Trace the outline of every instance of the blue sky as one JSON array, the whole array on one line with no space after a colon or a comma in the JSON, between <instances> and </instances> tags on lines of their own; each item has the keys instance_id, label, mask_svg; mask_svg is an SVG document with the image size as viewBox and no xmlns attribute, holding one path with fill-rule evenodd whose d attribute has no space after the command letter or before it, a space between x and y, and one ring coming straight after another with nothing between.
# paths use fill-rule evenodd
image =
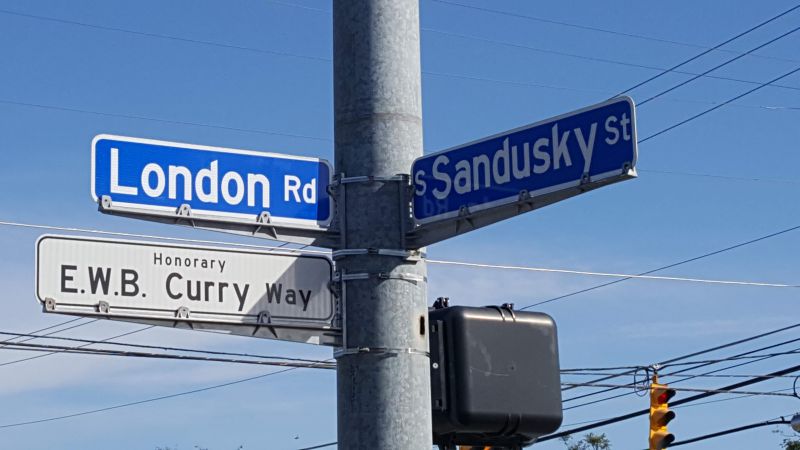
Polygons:
<instances>
[{"instance_id":1,"label":"blue sky","mask_svg":"<svg viewBox=\"0 0 800 450\"><path fill-rule=\"evenodd\" d=\"M100 215L89 195L89 146L94 135L105 133L333 159L330 2L326 1L4 1L0 2L0 155L0 220L201 239L270 244L242 238ZM429 247L430 258L475 262L625 273L641 272L799 224L798 199L800 74L743 98L639 146L639 177ZM429 153L599 102L669 67L795 5L789 1L741 2L546 2L457 0L467 4L638 36L624 36L421 0L424 144ZM295 448L336 440L335 375L327 371L298 370L217 390L53 422L0 429L0 440L6 448L144 449L168 446L184 449ZM632 280L541 306L558 324L563 368L648 364L797 322L796 289ZM93 356L58 355L0 368L0 425L73 413L185 391L265 373L266 369L207 363L169 362ZM429 266L429 297L449 296L455 304L482 305L512 301L520 307L607 281L598 277ZM800 243L799 230L666 271L662 275L798 284L796 261ZM66 319L42 314L33 294L33 245L40 229L0 227L0 279L5 287L0 329L26 333ZM703 77L638 109L638 135L645 137L752 88L753 84ZM680 439L793 413L798 404L788 397L755 397L682 409L669 429ZM330 358L330 348L155 328L124 338L128 341L320 358ZM797 32L713 73L717 76L764 82L800 66ZM646 408L646 399L632 395L564 412L566 425ZM778 448L780 437L763 428L697 444L696 448ZM646 446L647 419L642 417L602 428L619 450ZM728 50L746 51L799 25L798 10L724 47ZM133 324L104 322L83 326L63 335L101 339L139 328ZM672 73L629 93L639 102L689 77ZM728 373L761 374L797 364L797 358L782 356ZM681 69L699 73L736 55L715 51ZM790 331L713 355L724 356L797 337ZM751 387L764 391L790 388L792 379L778 379ZM687 381L688 388L728 385L730 378ZM0 363L26 355L3 351ZM564 448L553 441L535 446L544 450Z\"/></svg>"}]
</instances>

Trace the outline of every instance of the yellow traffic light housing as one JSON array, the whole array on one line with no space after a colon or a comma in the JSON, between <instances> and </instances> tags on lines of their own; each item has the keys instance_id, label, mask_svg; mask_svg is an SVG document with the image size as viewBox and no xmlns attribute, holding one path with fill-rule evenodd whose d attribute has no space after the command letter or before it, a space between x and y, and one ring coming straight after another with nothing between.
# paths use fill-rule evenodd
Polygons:
<instances>
[{"instance_id":1,"label":"yellow traffic light housing","mask_svg":"<svg viewBox=\"0 0 800 450\"><path fill-rule=\"evenodd\" d=\"M649 450L661 450L667 448L676 438L668 431L667 424L675 418L675 413L669 410L668 402L676 393L675 389L671 389L665 384L659 384L657 376L653 376L653 381L650 387L650 413Z\"/></svg>"}]
</instances>

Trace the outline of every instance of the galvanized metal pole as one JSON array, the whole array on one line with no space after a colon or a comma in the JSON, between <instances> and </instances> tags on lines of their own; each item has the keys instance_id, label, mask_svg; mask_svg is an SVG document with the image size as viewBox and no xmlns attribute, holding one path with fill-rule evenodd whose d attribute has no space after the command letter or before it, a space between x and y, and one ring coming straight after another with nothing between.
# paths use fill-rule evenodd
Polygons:
<instances>
[{"instance_id":1,"label":"galvanized metal pole","mask_svg":"<svg viewBox=\"0 0 800 450\"><path fill-rule=\"evenodd\" d=\"M336 172L343 182L338 185L336 196L342 241L340 249L352 250L337 260L337 269L342 273L344 297L344 348L337 352L338 416L338 442L341 449L394 449L427 450L431 448L431 418L425 270L425 262L409 260L392 252L382 254L374 249L401 250L405 248L404 235L410 215L407 199L408 175L413 159L422 154L419 24L419 6L417 0L333 0L335 156Z\"/></svg>"}]
</instances>

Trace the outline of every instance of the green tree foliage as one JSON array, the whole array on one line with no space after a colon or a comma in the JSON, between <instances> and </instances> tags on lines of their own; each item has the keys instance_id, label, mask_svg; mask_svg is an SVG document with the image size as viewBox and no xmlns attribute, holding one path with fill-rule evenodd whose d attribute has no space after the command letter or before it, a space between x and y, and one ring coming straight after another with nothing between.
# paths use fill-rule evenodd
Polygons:
<instances>
[{"instance_id":1,"label":"green tree foliage","mask_svg":"<svg viewBox=\"0 0 800 450\"><path fill-rule=\"evenodd\" d=\"M784 439L782 443L782 449L785 450L800 450L800 440L792 439Z\"/></svg>"},{"instance_id":2,"label":"green tree foliage","mask_svg":"<svg viewBox=\"0 0 800 450\"><path fill-rule=\"evenodd\" d=\"M611 443L604 433L600 434L588 433L580 441L574 441L571 436L561 437L562 440L568 450L611 450ZM800 449L791 449L789 450L800 450Z\"/></svg>"}]
</instances>

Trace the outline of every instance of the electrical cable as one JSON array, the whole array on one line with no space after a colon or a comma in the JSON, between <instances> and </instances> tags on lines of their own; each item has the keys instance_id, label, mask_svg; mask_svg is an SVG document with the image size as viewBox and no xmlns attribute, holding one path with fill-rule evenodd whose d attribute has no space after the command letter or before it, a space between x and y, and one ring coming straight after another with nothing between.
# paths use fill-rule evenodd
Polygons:
<instances>
[{"instance_id":1,"label":"electrical cable","mask_svg":"<svg viewBox=\"0 0 800 450\"><path fill-rule=\"evenodd\" d=\"M675 409L682 409L699 406L715 403L724 402L753 397L752 395L742 395L733 397L714 400L681 405L674 407L670 404L670 408ZM601 419L595 419L578 422L574 422L569 424L562 425L562 427L571 427L584 424L597 422L610 419L611 418L605 418ZM768 392L781 392L792 391L794 388L789 388L772 391Z\"/></svg>"},{"instance_id":2,"label":"electrical cable","mask_svg":"<svg viewBox=\"0 0 800 450\"><path fill-rule=\"evenodd\" d=\"M695 278L645 275L601 272L564 269L533 267L502 265L428 259L427 263L432 264L460 266L465 267L539 272L582 275L604 277L610 277L626 279L640 279L666 281L675 281L714 284L769 287L784 288L798 288L800 285L749 281L726 280Z\"/></svg>"},{"instance_id":3,"label":"electrical cable","mask_svg":"<svg viewBox=\"0 0 800 450\"><path fill-rule=\"evenodd\" d=\"M649 414L649 408L647 408L591 424L544 436L537 439L537 442L543 442L572 434L623 421L636 417ZM735 390L742 387L754 384L771 379L763 376L736 383L717 389L715 391L726 391ZM706 392L675 401L670 401L670 406L676 406L686 404L718 394L717 392ZM800 365L797 365L767 374L766 376L782 375L799 371Z\"/></svg>"},{"instance_id":4,"label":"electrical cable","mask_svg":"<svg viewBox=\"0 0 800 450\"><path fill-rule=\"evenodd\" d=\"M714 364L736 360L747 359L748 361L741 363L706 372L702 375L712 375L722 371L728 370L759 362L776 357L796 354L800 353L800 348L789 351L778 353L747 356L752 353L763 350L763 348L736 355L723 359L703 361L696 361L684 363L693 366L668 374L662 374L661 377L675 376L690 370ZM574 409L607 401L627 396L632 393L628 392L563 408L564 411ZM577 396L562 400L562 404L572 401L617 390L615 387L612 387ZM671 383L677 383L697 378L697 376L686 376L678 380L671 381ZM781 345L785 345L786 343L765 347L770 348ZM615 378L619 376L611 376L600 380ZM634 387L636 383L629 383L628 386Z\"/></svg>"},{"instance_id":5,"label":"electrical cable","mask_svg":"<svg viewBox=\"0 0 800 450\"><path fill-rule=\"evenodd\" d=\"M790 325L754 335L694 352L676 357L657 363L658 366L663 367L669 364L678 362L686 359L743 344L755 340L800 327L800 322ZM614 374L593 380L591 382L600 382L609 380L628 375L633 375L641 366L632 366L632 370L627 371L620 374ZM584 398L590 395L577 396L570 399L565 399L564 402L580 398ZM745 356L751 352L747 352L744 354L738 356ZM608 390L596 392L599 393L608 392ZM566 388L561 391L569 390L573 388ZM769 346L764 349L774 348ZM692 367L691 371L698 367ZM595 396L595 393L590 394Z\"/></svg>"},{"instance_id":6,"label":"electrical cable","mask_svg":"<svg viewBox=\"0 0 800 450\"><path fill-rule=\"evenodd\" d=\"M684 409L686 408L716 403L730 401L740 399L749 398L754 397L751 395L743 395L730 398L726 398L690 404L677 406L676 408ZM786 389L781 389L770 392L780 392L793 391L793 388L788 388Z\"/></svg>"},{"instance_id":7,"label":"electrical cable","mask_svg":"<svg viewBox=\"0 0 800 450\"><path fill-rule=\"evenodd\" d=\"M697 378L752 378L758 376L767 376L765 375L739 374L708 374L702 373L698 374L689 373L683 375L692 379ZM561 375L582 376L603 376L608 375L607 373L599 372L572 372ZM770 377L777 379L795 379L797 376L782 375ZM631 388L635 386L632 384L627 384L625 385L614 385L614 387L625 388ZM662 380L668 375L659 374L659 379ZM675 383L677 381L668 381L670 382L665 382L665 384ZM586 386L598 386L595 384L586 384ZM794 354L798 354L798 350L791 353ZM727 368L721 370L727 370Z\"/></svg>"},{"instance_id":8,"label":"electrical cable","mask_svg":"<svg viewBox=\"0 0 800 450\"><path fill-rule=\"evenodd\" d=\"M617 96L622 95L654 80L657 79L673 70L685 65L717 49L766 25L800 8L800 3L744 31L718 44L713 47L684 60L668 69L633 86L617 94Z\"/></svg>"},{"instance_id":9,"label":"electrical cable","mask_svg":"<svg viewBox=\"0 0 800 450\"><path fill-rule=\"evenodd\" d=\"M57 226L16 222L0 220L0 226L7 226L38 229L42 229L54 231L61 231L103 235L144 239L151 239L187 243L192 243L238 247L261 250L271 250L293 254L301 253L330 255L330 251L305 250L301 252L296 249L274 246L259 245L220 241L194 239L132 233L105 231L104 230L70 227Z\"/></svg>"},{"instance_id":10,"label":"electrical cable","mask_svg":"<svg viewBox=\"0 0 800 450\"><path fill-rule=\"evenodd\" d=\"M675 175L697 177L702 177L736 181L744 181L767 182L794 184L800 184L800 179L786 179L763 177L748 177L724 175L699 173L683 172L660 170L644 169L637 167L637 172L652 173L658 174Z\"/></svg>"},{"instance_id":11,"label":"electrical cable","mask_svg":"<svg viewBox=\"0 0 800 450\"><path fill-rule=\"evenodd\" d=\"M428 28L422 27L420 31L464 39L471 40L503 46L533 51L539 53L550 54L558 56L589 61L593 62L639 68L653 71L657 71L661 74L668 73L672 73L695 76L700 75L696 72L678 70L657 66L635 63L619 60L578 54L549 49L545 49L537 47L505 41ZM701 77L710 79L736 82L746 84L761 84L761 82L750 80L726 76L710 75L706 74ZM800 90L799 87L783 84L769 84L773 87L790 90ZM611 97L611 99L623 94L619 93ZM423 70L422 74L427 74Z\"/></svg>"},{"instance_id":12,"label":"electrical cable","mask_svg":"<svg viewBox=\"0 0 800 450\"><path fill-rule=\"evenodd\" d=\"M82 348L91 345L95 343L101 343L105 344L109 341L118 338L127 336L147 330L156 326L150 325L117 335L98 341L92 343L88 343L84 345L78 346L78 348ZM55 351L46 353L28 357L18 359L6 362L0 363L0 367L6 366L14 364L28 361L41 358L60 353L61 352Z\"/></svg>"},{"instance_id":13,"label":"electrical cable","mask_svg":"<svg viewBox=\"0 0 800 450\"><path fill-rule=\"evenodd\" d=\"M637 274L639 277L682 265L739 248L800 229L800 225L796 225L791 227L726 247L686 259ZM524 310L555 301L615 284L628 280L630 278L624 278L616 280L558 296L526 306L517 309Z\"/></svg>"},{"instance_id":14,"label":"electrical cable","mask_svg":"<svg viewBox=\"0 0 800 450\"><path fill-rule=\"evenodd\" d=\"M734 50L715 48L693 43L678 41L631 33L572 23L505 11L492 9L473 5L468 5L446 0L430 0L430 1L443 4L495 14L518 18L544 23L552 24L584 30L614 35L682 46L696 48L716 50L722 52L740 54L741 52ZM796 62L800 61L788 58L782 58L765 55L750 55L759 58Z\"/></svg>"},{"instance_id":15,"label":"electrical cable","mask_svg":"<svg viewBox=\"0 0 800 450\"><path fill-rule=\"evenodd\" d=\"M562 269L484 264L453 261L427 259L428 264L453 265L473 267L528 271L610 277L618 277L622 281L633 278L667 281L677 281L714 284L765 287L784 288L798 288L800 285L751 281L729 280L720 280L682 277L650 276L646 274L628 274L597 272ZM275 251L286 251L330 255L330 251L305 250L308 244L298 249L287 249L283 247L244 244L213 241L138 234L69 227L65 227L5 221L0 221L0 226L11 226L86 233L139 238L155 239L172 241L221 245L227 245ZM519 308L523 310L539 304Z\"/></svg>"},{"instance_id":16,"label":"electrical cable","mask_svg":"<svg viewBox=\"0 0 800 450\"><path fill-rule=\"evenodd\" d=\"M5 349L10 350L41 351L54 351L62 353L126 357L160 359L212 362L289 367L316 368L335 369L335 364L322 363L323 361L304 362L288 361L259 361L216 357L181 355L161 353L114 350L101 349L53 345L22 343L12 343Z\"/></svg>"},{"instance_id":17,"label":"electrical cable","mask_svg":"<svg viewBox=\"0 0 800 450\"><path fill-rule=\"evenodd\" d=\"M279 356L253 354L247 353L228 352L197 349L176 347L157 345L151 345L120 342L112 342L84 339L61 337L47 337L46 339L62 340L72 342L77 342L91 344L99 344L137 348L193 353L198 353L225 356L232 356L253 358L266 359L276 359L299 362L306 362L319 363L319 360ZM4 331L0 331L0 335L12 335L22 337L44 338L45 336L30 334L16 333ZM156 327L154 325L149 325L147 329ZM140 329L139 332L145 329Z\"/></svg>"},{"instance_id":18,"label":"electrical cable","mask_svg":"<svg viewBox=\"0 0 800 450\"><path fill-rule=\"evenodd\" d=\"M719 394L728 394L758 396L773 396L797 398L793 393L778 392L772 391L744 391L724 389L691 388L683 387L677 387L670 385L670 389L677 391L695 392ZM636 386L601 383L560 383L565 386L584 387L611 387L616 389L627 388L636 388ZM766 375L754 376L758 378L774 379L781 376Z\"/></svg>"},{"instance_id":19,"label":"electrical cable","mask_svg":"<svg viewBox=\"0 0 800 450\"><path fill-rule=\"evenodd\" d=\"M684 445L708 439L734 433L760 427L785 424L790 424L791 422L782 418L738 427L714 433L704 435L686 440L678 441L669 444L669 447Z\"/></svg>"},{"instance_id":20,"label":"electrical cable","mask_svg":"<svg viewBox=\"0 0 800 450\"><path fill-rule=\"evenodd\" d=\"M65 325L84 319L83 317L79 317L72 319L53 325L31 332L32 335L38 333ZM0 348L4 344L11 341L16 338L10 338L6 340L0 341Z\"/></svg>"},{"instance_id":21,"label":"electrical cable","mask_svg":"<svg viewBox=\"0 0 800 450\"><path fill-rule=\"evenodd\" d=\"M332 62L331 58L265 49L256 47L230 44L213 41L188 38L160 33L154 33L96 24L33 14L16 11L0 9L0 13L38 20L48 21L110 32L117 32L145 37L171 40L185 43L189 43L277 56L298 58L323 62ZM689 75L698 75L692 72L673 70L661 67L639 64L616 60L576 54L499 41L434 29L421 27L420 31L448 35L465 39L480 40L498 45L511 46L566 57L651 70ZM286 135L282 133L249 129L237 129L230 127L192 123L181 123L183 124L199 126L208 126L231 130L267 134ZM751 84L758 84L756 81L720 76L709 76L707 78ZM798 87L787 85L774 85L774 87L795 90L800 90ZM330 141L331 139L306 136L293 136L311 139ZM149 119L142 117L132 117L137 119L163 121L160 119ZM772 58L797 62L796 60L782 58L768 57ZM90 111L83 110L77 112L95 113ZM427 74L426 70L421 73Z\"/></svg>"},{"instance_id":22,"label":"electrical cable","mask_svg":"<svg viewBox=\"0 0 800 450\"><path fill-rule=\"evenodd\" d=\"M69 414L19 422L6 424L0 424L0 429L9 428L54 421L93 414L147 403L189 395L239 384L280 374L299 369L299 367L290 367L288 368L274 371L263 374L240 379L229 382L218 384L196 389L160 396L137 401L129 402L106 407ZM329 359L324 362L333 361Z\"/></svg>"},{"instance_id":23,"label":"electrical cable","mask_svg":"<svg viewBox=\"0 0 800 450\"><path fill-rule=\"evenodd\" d=\"M0 14L11 15L31 19L83 27L110 32L116 32L129 34L141 37L153 38L171 40L186 43L199 44L209 46L266 54L274 56L288 57L318 61L331 62L330 58L287 52L223 43L212 41L188 38L160 33L155 33L96 24L85 22L26 13L22 12L4 9L0 9Z\"/></svg>"},{"instance_id":24,"label":"electrical cable","mask_svg":"<svg viewBox=\"0 0 800 450\"><path fill-rule=\"evenodd\" d=\"M727 60L699 74L681 82L669 88L649 97L642 101L636 105L640 107L643 105L687 84L691 83L699 78L727 65L732 63L757 50L763 48L800 30L800 26L792 29L768 41L753 48L742 54Z\"/></svg>"},{"instance_id":25,"label":"electrical cable","mask_svg":"<svg viewBox=\"0 0 800 450\"><path fill-rule=\"evenodd\" d=\"M757 91L776 81L778 81L794 74L800 71L800 67L798 67L777 77L759 86L745 92L697 114L670 126L639 140L638 143L642 143L681 126L718 109L749 94Z\"/></svg>"},{"instance_id":26,"label":"electrical cable","mask_svg":"<svg viewBox=\"0 0 800 450\"><path fill-rule=\"evenodd\" d=\"M318 141L331 142L332 139L323 137L272 131L239 127L228 126L197 122L157 118L139 115L116 113L83 109L36 103L16 101L5 99L0 99L0 103L5 104L63 111L76 113L96 115L100 116L148 121L171 124L184 125L249 133L307 139Z\"/></svg>"},{"instance_id":27,"label":"electrical cable","mask_svg":"<svg viewBox=\"0 0 800 450\"><path fill-rule=\"evenodd\" d=\"M338 441L334 441L336 442L331 442L323 444L313 446L309 447L304 447L297 450L314 450L333 446L338 444Z\"/></svg>"},{"instance_id":28,"label":"electrical cable","mask_svg":"<svg viewBox=\"0 0 800 450\"><path fill-rule=\"evenodd\" d=\"M528 87L564 91L610 95L617 91L605 89L580 88L526 81L512 80L484 77L446 72L439 72L426 70L421 73L430 76L466 80L523 87ZM736 103L729 106L741 108L760 109L772 111L800 111L800 107L784 105L756 105ZM667 98L661 100L666 102L705 105L714 105L719 102L695 99L677 98ZM745 80L733 79L727 81L737 81L749 84L760 84L760 82ZM777 85L773 87L781 87L791 89L800 89L792 86ZM689 72L679 72L686 74L692 74Z\"/></svg>"}]
</instances>

